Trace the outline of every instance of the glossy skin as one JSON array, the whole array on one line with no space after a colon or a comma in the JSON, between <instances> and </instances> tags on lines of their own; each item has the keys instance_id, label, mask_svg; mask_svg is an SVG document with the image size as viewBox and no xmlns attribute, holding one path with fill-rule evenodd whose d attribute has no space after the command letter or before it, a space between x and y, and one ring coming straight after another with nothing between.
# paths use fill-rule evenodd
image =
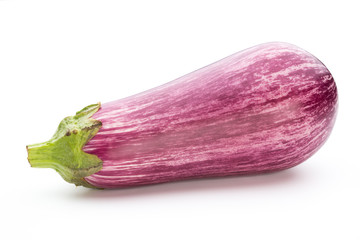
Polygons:
<instances>
[{"instance_id":1,"label":"glossy skin","mask_svg":"<svg viewBox=\"0 0 360 240\"><path fill-rule=\"evenodd\" d=\"M197 178L262 173L290 168L306 160L318 150L328 137L334 124L337 106L337 92L335 83L329 71L318 59L298 47L284 43L267 43L242 51L166 84L139 94L102 105L101 109L91 117L102 122L103 126L93 139L86 144L84 151L98 156L103 162L103 168L98 172L84 179L96 187L107 188L125 187Z\"/></svg>"}]
</instances>

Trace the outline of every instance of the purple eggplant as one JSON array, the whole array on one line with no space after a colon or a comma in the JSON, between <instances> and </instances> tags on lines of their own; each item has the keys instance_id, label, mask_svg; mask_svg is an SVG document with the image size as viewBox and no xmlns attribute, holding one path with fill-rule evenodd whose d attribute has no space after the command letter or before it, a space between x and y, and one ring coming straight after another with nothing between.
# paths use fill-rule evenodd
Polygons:
<instances>
[{"instance_id":1,"label":"purple eggplant","mask_svg":"<svg viewBox=\"0 0 360 240\"><path fill-rule=\"evenodd\" d=\"M334 125L338 105L337 90L333 77L324 64L311 54L291 44L275 42L263 44L244 50L168 83L141 93L119 100L103 104L93 104L78 112L75 116L64 118L52 139L44 143L27 146L28 150L28 159L32 167L53 167L66 181L87 187L104 188L118 188L161 183L189 179L264 173L287 169L296 166L310 157L324 144Z\"/></svg>"}]
</instances>

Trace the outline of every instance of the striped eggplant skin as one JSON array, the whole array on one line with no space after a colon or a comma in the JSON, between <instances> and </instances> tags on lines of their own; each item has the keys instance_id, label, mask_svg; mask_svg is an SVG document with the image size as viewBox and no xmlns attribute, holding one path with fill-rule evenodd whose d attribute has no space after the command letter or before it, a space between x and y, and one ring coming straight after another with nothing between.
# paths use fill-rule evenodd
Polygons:
<instances>
[{"instance_id":1,"label":"striped eggplant skin","mask_svg":"<svg viewBox=\"0 0 360 240\"><path fill-rule=\"evenodd\" d=\"M333 78L328 69L317 58L305 51L291 44L275 42L259 45L237 53L189 74L163 85L133 96L104 104L92 117L102 122L102 129L82 148L86 152L97 156L104 162L101 170L85 178L88 183L99 188L117 188L151 184L188 179L263 173L287 169L297 165L310 157L322 146L332 130L335 121L337 109L337 89Z\"/></svg>"}]
</instances>

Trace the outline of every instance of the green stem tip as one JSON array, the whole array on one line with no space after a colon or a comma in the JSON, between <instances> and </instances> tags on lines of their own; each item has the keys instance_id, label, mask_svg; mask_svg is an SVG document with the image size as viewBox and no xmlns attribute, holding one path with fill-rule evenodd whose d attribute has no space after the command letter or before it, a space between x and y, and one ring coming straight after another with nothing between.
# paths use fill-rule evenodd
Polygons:
<instances>
[{"instance_id":1,"label":"green stem tip","mask_svg":"<svg viewBox=\"0 0 360 240\"><path fill-rule=\"evenodd\" d=\"M89 118L100 109L101 105L97 104L90 105L77 112L75 116L66 117L60 123L56 132L50 140L45 142L26 146L28 153L28 161L32 167L45 168L52 168L58 172L68 183L73 183L77 186L82 186L95 188L84 179L84 178L93 174L101 170L102 166L102 161L95 155L85 153L82 149L85 144L98 132L102 125L101 121Z\"/></svg>"}]
</instances>

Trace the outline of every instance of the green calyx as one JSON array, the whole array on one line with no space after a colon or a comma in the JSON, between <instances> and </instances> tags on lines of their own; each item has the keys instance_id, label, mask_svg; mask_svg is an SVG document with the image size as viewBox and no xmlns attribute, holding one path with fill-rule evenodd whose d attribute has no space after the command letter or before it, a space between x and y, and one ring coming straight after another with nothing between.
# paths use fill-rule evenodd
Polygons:
<instances>
[{"instance_id":1,"label":"green calyx","mask_svg":"<svg viewBox=\"0 0 360 240\"><path fill-rule=\"evenodd\" d=\"M101 121L89 118L100 109L100 103L96 104L90 105L77 112L75 116L66 117L61 121L55 134L50 140L43 143L30 145L27 146L28 156L28 161L32 167L47 168L53 168L62 176L64 180L77 186L82 186L94 188L92 185L87 182L84 178L98 172L102 167L102 161L95 155L85 153L82 149L87 142L98 132L102 125Z\"/></svg>"}]
</instances>

